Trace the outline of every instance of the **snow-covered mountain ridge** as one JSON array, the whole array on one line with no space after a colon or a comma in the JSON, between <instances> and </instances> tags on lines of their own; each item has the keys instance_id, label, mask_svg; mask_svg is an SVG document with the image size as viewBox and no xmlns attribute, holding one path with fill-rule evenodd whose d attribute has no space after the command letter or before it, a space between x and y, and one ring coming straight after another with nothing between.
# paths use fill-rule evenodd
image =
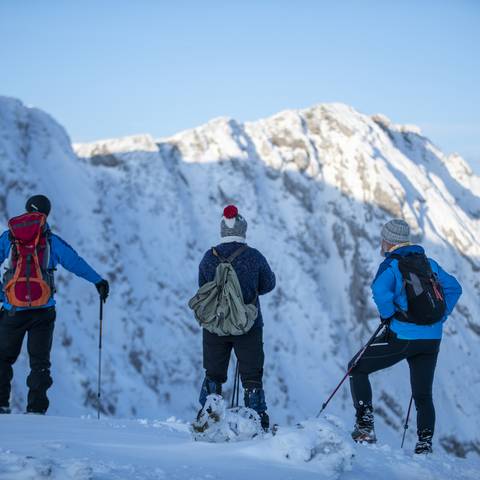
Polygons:
<instances>
[{"instance_id":1,"label":"snow-covered mountain ridge","mask_svg":"<svg viewBox=\"0 0 480 480\"><path fill-rule=\"evenodd\" d=\"M95 267L112 281L112 295L106 310L103 408L117 417L175 415L186 419L193 416L202 375L200 332L185 304L196 288L197 265L206 249L217 242L221 210L227 202L236 202L249 222L249 242L264 252L278 275L277 291L264 298L267 398L272 416L282 424L312 416L341 376L348 360L379 321L368 288L379 261L379 233L381 225L392 216L404 216L430 255L461 280L465 292L456 311L447 324L434 387L438 416L437 442L446 450L461 455L480 451L480 403L479 342L480 248L480 179L458 155L446 156L415 128L395 125L382 116L367 117L344 105L321 105L301 111L286 111L268 119L242 124L224 117L169 138L157 139L145 135L71 146L66 132L47 115L9 98L0 99L0 211L5 219L20 212L27 195L41 190L53 199L52 227L74 245ZM53 361L52 413L76 415L92 411L95 404L97 312L96 293L92 286L58 271L59 311ZM406 365L372 376L381 437L397 442L410 394ZM347 386L328 408L348 421L354 418ZM17 408L23 408L25 357L17 367L14 395Z\"/></svg>"}]
</instances>

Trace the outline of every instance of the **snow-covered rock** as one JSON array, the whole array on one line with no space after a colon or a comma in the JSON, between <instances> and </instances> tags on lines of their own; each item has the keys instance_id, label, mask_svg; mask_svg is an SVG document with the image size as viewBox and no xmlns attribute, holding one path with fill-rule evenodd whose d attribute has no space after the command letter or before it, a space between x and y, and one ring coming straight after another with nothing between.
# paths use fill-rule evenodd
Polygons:
<instances>
[{"instance_id":1,"label":"snow-covered rock","mask_svg":"<svg viewBox=\"0 0 480 480\"><path fill-rule=\"evenodd\" d=\"M19 213L28 194L44 191L53 200L51 225L112 282L112 294L105 311L103 392L102 409L112 417L173 416L194 418L202 375L200 331L186 304L196 287L197 266L205 250L217 242L222 207L235 201L249 222L249 243L263 251L279 277L276 292L264 298L266 364L265 380L269 413L276 422L292 424L314 414L343 373L349 359L377 324L377 315L368 288L379 261L379 233L381 225L392 216L403 216L412 226L416 239L449 271L458 277L465 289L457 309L447 324L434 387L438 416L437 445L460 456L480 451L479 301L480 291L480 179L459 156L446 156L414 127L396 125L382 116L369 117L341 104L321 105L305 110L283 112L268 119L243 124L225 117L174 136L156 140L147 135L72 146L65 131L49 116L9 98L0 98L0 213L4 219ZM95 289L62 270L58 272L59 308L53 357L52 414L76 415L94 412L96 397L98 304ZM403 364L372 376L380 438L398 442L410 394L407 366ZM348 388L344 386L328 409L349 423L354 420ZM13 398L16 410L24 409L26 356L17 364ZM409 429L408 443L414 440L414 429Z\"/></svg>"}]
</instances>

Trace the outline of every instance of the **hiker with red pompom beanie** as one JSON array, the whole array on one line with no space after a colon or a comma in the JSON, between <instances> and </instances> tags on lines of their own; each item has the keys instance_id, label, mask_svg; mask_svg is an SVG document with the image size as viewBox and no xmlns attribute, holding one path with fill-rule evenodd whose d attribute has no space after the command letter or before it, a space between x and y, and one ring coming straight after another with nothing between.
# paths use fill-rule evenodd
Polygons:
<instances>
[{"instance_id":1,"label":"hiker with red pompom beanie","mask_svg":"<svg viewBox=\"0 0 480 480\"><path fill-rule=\"evenodd\" d=\"M234 205L229 205L224 210L220 225L221 243L206 252L199 266L199 291L189 304L194 311L197 320L203 328L203 363L206 373L199 398L200 404L204 406L208 395L222 393L222 384L227 381L228 366L232 349L237 357L239 372L244 391L245 406L254 410L259 414L262 426L266 430L269 426L269 420L263 387L264 352L263 347L263 319L258 296L271 292L275 287L276 281L275 276L264 256L246 243L247 222Z\"/></svg>"}]
</instances>

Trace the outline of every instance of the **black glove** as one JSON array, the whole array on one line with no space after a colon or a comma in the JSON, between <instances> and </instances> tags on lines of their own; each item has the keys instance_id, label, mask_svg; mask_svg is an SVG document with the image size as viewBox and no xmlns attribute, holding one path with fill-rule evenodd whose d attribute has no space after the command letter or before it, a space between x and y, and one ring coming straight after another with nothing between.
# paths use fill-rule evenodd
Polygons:
<instances>
[{"instance_id":1,"label":"black glove","mask_svg":"<svg viewBox=\"0 0 480 480\"><path fill-rule=\"evenodd\" d=\"M394 314L389 317L386 318L380 317L380 320L383 325L389 326L391 322L395 317L395 314Z\"/></svg>"},{"instance_id":2,"label":"black glove","mask_svg":"<svg viewBox=\"0 0 480 480\"><path fill-rule=\"evenodd\" d=\"M105 302L108 297L109 293L109 284L107 280L103 279L94 285L96 286L96 287L102 301Z\"/></svg>"}]
</instances>

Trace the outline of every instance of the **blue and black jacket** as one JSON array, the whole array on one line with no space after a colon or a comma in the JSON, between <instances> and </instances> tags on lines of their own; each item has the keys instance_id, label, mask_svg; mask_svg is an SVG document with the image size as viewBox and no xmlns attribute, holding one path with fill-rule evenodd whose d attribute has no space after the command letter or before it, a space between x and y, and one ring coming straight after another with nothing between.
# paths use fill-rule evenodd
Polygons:
<instances>
[{"instance_id":1,"label":"blue and black jacket","mask_svg":"<svg viewBox=\"0 0 480 480\"><path fill-rule=\"evenodd\" d=\"M242 292L245 304L249 304L255 302L258 309L258 315L253 328L263 326L263 319L258 296L266 294L273 290L276 284L276 278L267 261L263 255L256 249L248 247L242 254L233 261L232 265L237 275ZM213 253L211 249L205 253L199 267L199 280L198 282L200 287L206 283L214 280L216 269L220 261ZM218 245L214 248L222 257L227 258L231 255L244 244L237 242L230 242Z\"/></svg>"},{"instance_id":2,"label":"blue and black jacket","mask_svg":"<svg viewBox=\"0 0 480 480\"><path fill-rule=\"evenodd\" d=\"M50 259L48 269L55 269L58 264L62 265L66 269L78 276L94 284L98 283L102 278L72 247L57 235L51 233L48 240L50 243ZM11 248L11 243L8 229L0 237L0 265L9 257ZM0 300L3 304L3 308L10 311L13 307L8 302L5 298L3 288L0 292ZM47 308L55 305L55 301L53 294L48 303L39 308ZM16 307L16 310L25 310L30 308L24 308Z\"/></svg>"},{"instance_id":3,"label":"blue and black jacket","mask_svg":"<svg viewBox=\"0 0 480 480\"><path fill-rule=\"evenodd\" d=\"M408 307L407 298L404 286L403 278L398 266L398 260L392 257L392 255L406 256L413 253L425 253L424 249L417 245L408 245L396 249L386 254L386 258L380 266L371 286L374 300L377 306L381 318L388 318L400 310L407 311ZM431 325L419 325L394 319L391 322L390 327L399 339L411 340L424 339L442 339L443 324L451 313L462 293L462 289L456 278L444 271L436 261L429 259L432 271L437 275L445 296L446 310L444 317L439 321Z\"/></svg>"}]
</instances>

